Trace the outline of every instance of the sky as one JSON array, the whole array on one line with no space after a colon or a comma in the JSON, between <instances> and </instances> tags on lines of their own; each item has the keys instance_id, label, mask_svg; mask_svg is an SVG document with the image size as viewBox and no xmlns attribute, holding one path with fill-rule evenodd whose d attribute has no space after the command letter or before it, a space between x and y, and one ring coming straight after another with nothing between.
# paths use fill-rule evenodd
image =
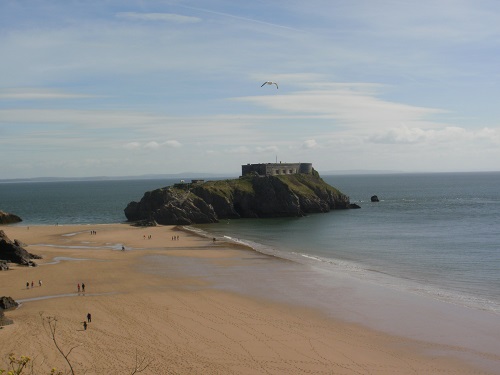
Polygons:
<instances>
[{"instance_id":1,"label":"sky","mask_svg":"<svg viewBox=\"0 0 500 375\"><path fill-rule=\"evenodd\" d=\"M500 171L500 1L491 0L76 0L0 0L0 179L43 177L131 176L190 172L239 176L242 163L310 162L317 171L382 171L421 172ZM261 85L270 80L277 85Z\"/></svg>"}]
</instances>

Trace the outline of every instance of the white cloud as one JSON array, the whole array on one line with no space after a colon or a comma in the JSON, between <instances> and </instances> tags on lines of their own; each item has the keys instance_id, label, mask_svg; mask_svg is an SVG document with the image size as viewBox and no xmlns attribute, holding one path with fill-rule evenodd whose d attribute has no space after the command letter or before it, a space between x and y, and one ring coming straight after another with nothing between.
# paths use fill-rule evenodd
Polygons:
<instances>
[{"instance_id":1,"label":"white cloud","mask_svg":"<svg viewBox=\"0 0 500 375\"><path fill-rule=\"evenodd\" d=\"M387 144L406 144L429 143L437 143L441 144L458 143L484 142L494 144L500 144L500 134L498 130L488 128L484 128L477 131L468 130L462 127L448 126L441 129L430 129L412 128L405 126L399 126L401 127L389 129L384 132L368 137L368 142Z\"/></svg>"},{"instance_id":2,"label":"white cloud","mask_svg":"<svg viewBox=\"0 0 500 375\"><path fill-rule=\"evenodd\" d=\"M123 146L125 149L132 150L137 150L141 149L150 150L157 150L165 146L169 148L178 148L182 147L182 145L179 141L173 140L170 140L160 143L156 141L141 142L137 141L127 143Z\"/></svg>"},{"instance_id":3,"label":"white cloud","mask_svg":"<svg viewBox=\"0 0 500 375\"><path fill-rule=\"evenodd\" d=\"M319 147L319 146L316 141L317 140L311 139L303 142L302 147L302 148L307 149L313 149Z\"/></svg>"},{"instance_id":4,"label":"white cloud","mask_svg":"<svg viewBox=\"0 0 500 375\"><path fill-rule=\"evenodd\" d=\"M309 85L315 87L314 89L288 92L284 94L260 96L242 97L233 100L247 102L289 116L294 113L297 119L300 115L314 119L332 119L335 126L363 129L369 131L392 128L397 126L401 123L417 123L422 127L429 127L442 126L429 120L434 116L446 113L446 111L441 109L415 106L382 99L380 91L383 86L369 83L318 83L310 82Z\"/></svg>"},{"instance_id":5,"label":"white cloud","mask_svg":"<svg viewBox=\"0 0 500 375\"><path fill-rule=\"evenodd\" d=\"M270 146L260 146L256 147L256 152L259 153L268 153L270 152L275 153L279 151L279 148L276 146L272 145Z\"/></svg>"},{"instance_id":6,"label":"white cloud","mask_svg":"<svg viewBox=\"0 0 500 375\"><path fill-rule=\"evenodd\" d=\"M87 98L96 97L91 95L77 94L65 92L61 90L52 89L44 88L40 89L36 88L20 88L16 89L0 89L0 99L28 100L49 99L70 99Z\"/></svg>"},{"instance_id":7,"label":"white cloud","mask_svg":"<svg viewBox=\"0 0 500 375\"><path fill-rule=\"evenodd\" d=\"M239 147L234 147L226 149L225 152L225 153L230 154L249 154L251 149L246 146L237 146Z\"/></svg>"},{"instance_id":8,"label":"white cloud","mask_svg":"<svg viewBox=\"0 0 500 375\"><path fill-rule=\"evenodd\" d=\"M201 19L197 17L187 16L177 14L167 13L149 13L127 12L121 12L116 15L119 18L134 20L149 21L162 21L178 23L196 23L201 21Z\"/></svg>"},{"instance_id":9,"label":"white cloud","mask_svg":"<svg viewBox=\"0 0 500 375\"><path fill-rule=\"evenodd\" d=\"M173 140L169 140L163 143L163 144L169 147L174 148L178 148L182 147L182 145L179 141Z\"/></svg>"},{"instance_id":10,"label":"white cloud","mask_svg":"<svg viewBox=\"0 0 500 375\"><path fill-rule=\"evenodd\" d=\"M29 108L25 109L8 109L0 110L0 123L53 124L70 124L89 127L87 128L97 127L102 129L103 127L110 128L119 128L136 126L139 124L150 124L153 122L161 121L162 117L143 112L123 111L94 110L76 109L40 109Z\"/></svg>"},{"instance_id":11,"label":"white cloud","mask_svg":"<svg viewBox=\"0 0 500 375\"><path fill-rule=\"evenodd\" d=\"M125 143L123 147L128 150L136 150L141 148L141 144L138 142L130 142L126 144Z\"/></svg>"},{"instance_id":12,"label":"white cloud","mask_svg":"<svg viewBox=\"0 0 500 375\"><path fill-rule=\"evenodd\" d=\"M184 8L203 12L210 14L229 18L234 19L239 21L243 21L243 23L254 23L259 25L263 25L278 28L282 28L288 30L294 30L294 28L288 26L270 22L267 22L260 19L244 17L229 13L222 12L211 10L207 8L202 8L189 6L185 5L180 5Z\"/></svg>"},{"instance_id":13,"label":"white cloud","mask_svg":"<svg viewBox=\"0 0 500 375\"><path fill-rule=\"evenodd\" d=\"M158 142L152 141L147 143L143 146L146 149L150 149L154 150L160 148L160 144L156 143Z\"/></svg>"}]
</instances>

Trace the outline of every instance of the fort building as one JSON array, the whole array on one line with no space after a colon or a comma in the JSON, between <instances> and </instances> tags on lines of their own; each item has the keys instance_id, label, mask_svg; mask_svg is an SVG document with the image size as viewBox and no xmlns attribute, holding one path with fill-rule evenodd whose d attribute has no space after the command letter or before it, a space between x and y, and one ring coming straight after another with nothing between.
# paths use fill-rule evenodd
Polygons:
<instances>
[{"instance_id":1,"label":"fort building","mask_svg":"<svg viewBox=\"0 0 500 375\"><path fill-rule=\"evenodd\" d=\"M313 169L312 167L312 163L268 163L250 164L242 165L242 176L253 174L261 176L265 176L286 175L302 173L305 174L312 174Z\"/></svg>"}]
</instances>

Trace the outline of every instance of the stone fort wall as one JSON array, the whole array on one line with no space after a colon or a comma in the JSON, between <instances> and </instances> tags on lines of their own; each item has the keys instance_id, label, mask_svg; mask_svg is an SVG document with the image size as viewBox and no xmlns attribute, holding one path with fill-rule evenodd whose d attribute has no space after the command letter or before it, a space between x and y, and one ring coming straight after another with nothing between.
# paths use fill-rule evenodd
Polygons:
<instances>
[{"instance_id":1,"label":"stone fort wall","mask_svg":"<svg viewBox=\"0 0 500 375\"><path fill-rule=\"evenodd\" d=\"M261 176L267 176L297 174L297 173L312 174L312 163L283 163L268 163L252 164L242 165L242 176L249 174L257 174Z\"/></svg>"}]
</instances>

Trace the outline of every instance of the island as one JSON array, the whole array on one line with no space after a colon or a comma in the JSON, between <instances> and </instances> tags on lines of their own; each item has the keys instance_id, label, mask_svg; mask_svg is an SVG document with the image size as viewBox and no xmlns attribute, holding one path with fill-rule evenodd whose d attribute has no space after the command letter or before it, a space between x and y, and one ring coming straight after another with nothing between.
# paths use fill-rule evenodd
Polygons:
<instances>
[{"instance_id":1,"label":"island","mask_svg":"<svg viewBox=\"0 0 500 375\"><path fill-rule=\"evenodd\" d=\"M268 163L242 165L242 174L241 178L211 181L193 180L189 183L183 181L174 185L146 192L139 202L130 202L124 210L127 221L151 225L157 223L163 225L182 225L214 223L222 219L290 217L298 217L313 213L325 213L331 210L355 208L360 207L351 205L348 196L326 183L312 167L312 163Z\"/></svg>"}]
</instances>

